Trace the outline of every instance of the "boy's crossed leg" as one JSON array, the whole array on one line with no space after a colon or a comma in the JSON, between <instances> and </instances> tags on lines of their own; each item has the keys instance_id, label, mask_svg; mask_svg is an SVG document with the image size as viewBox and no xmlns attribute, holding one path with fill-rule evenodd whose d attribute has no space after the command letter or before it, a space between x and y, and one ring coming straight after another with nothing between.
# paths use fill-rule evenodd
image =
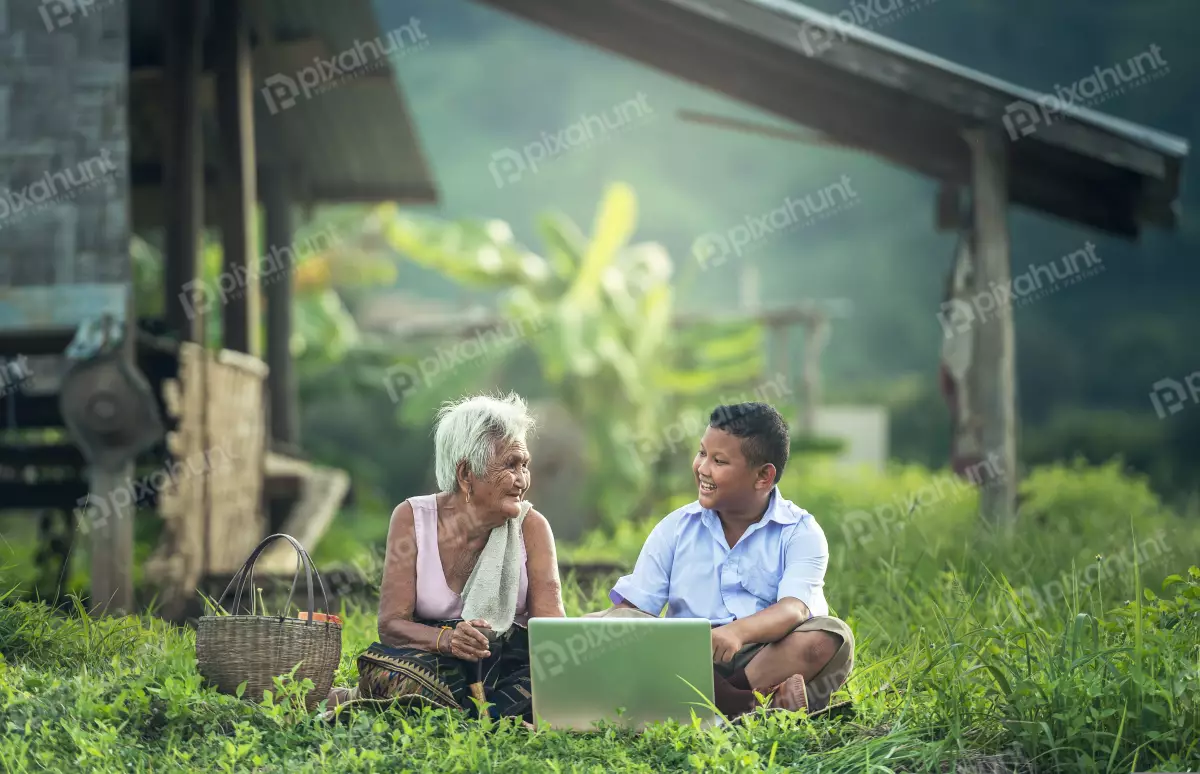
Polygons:
<instances>
[{"instance_id":1,"label":"boy's crossed leg","mask_svg":"<svg viewBox=\"0 0 1200 774\"><path fill-rule=\"evenodd\" d=\"M776 642L751 644L744 647L727 663L714 665L715 703L724 714L733 717L754 709L758 704L753 692L765 695L772 694L771 706L782 709L818 711L827 707L832 694L846 682L853 667L854 643L853 633L844 621L830 616L817 616L806 621ZM583 617L656 617L632 608L613 608L588 614Z\"/></svg>"}]
</instances>

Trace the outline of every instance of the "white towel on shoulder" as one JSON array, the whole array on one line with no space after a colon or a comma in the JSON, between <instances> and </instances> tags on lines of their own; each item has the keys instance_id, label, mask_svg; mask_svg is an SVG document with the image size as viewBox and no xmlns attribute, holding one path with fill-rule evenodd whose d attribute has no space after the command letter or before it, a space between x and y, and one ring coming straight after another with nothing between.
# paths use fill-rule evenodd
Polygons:
<instances>
[{"instance_id":1,"label":"white towel on shoulder","mask_svg":"<svg viewBox=\"0 0 1200 774\"><path fill-rule=\"evenodd\" d=\"M523 500L517 517L493 529L472 573L464 586L462 616L465 620L482 619L488 621L496 635L502 635L510 629L515 618L521 571L521 531L524 518L533 505Z\"/></svg>"}]
</instances>

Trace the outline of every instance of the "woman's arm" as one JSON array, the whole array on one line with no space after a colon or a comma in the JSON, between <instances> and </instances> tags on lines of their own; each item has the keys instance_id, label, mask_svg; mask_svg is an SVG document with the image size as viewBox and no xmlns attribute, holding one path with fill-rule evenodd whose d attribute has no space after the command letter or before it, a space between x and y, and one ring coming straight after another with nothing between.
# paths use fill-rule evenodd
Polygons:
<instances>
[{"instance_id":1,"label":"woman's arm","mask_svg":"<svg viewBox=\"0 0 1200 774\"><path fill-rule=\"evenodd\" d=\"M529 617L565 617L555 545L550 525L547 519L536 510L530 509L523 522L522 529L526 549L528 584L527 610Z\"/></svg>"},{"instance_id":2,"label":"woman's arm","mask_svg":"<svg viewBox=\"0 0 1200 774\"><path fill-rule=\"evenodd\" d=\"M395 508L392 514L386 544L386 552L381 586L378 619L379 640L383 645L412 647L431 652L449 653L450 632L444 632L438 644L439 629L412 621L415 605L416 579L416 547L413 509L406 500Z\"/></svg>"}]
</instances>

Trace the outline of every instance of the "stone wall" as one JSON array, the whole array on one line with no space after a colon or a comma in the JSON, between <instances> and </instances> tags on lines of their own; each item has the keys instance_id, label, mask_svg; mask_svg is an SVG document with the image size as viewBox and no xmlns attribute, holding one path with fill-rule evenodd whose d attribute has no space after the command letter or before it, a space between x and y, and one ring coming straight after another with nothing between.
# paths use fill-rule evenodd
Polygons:
<instances>
[{"instance_id":1,"label":"stone wall","mask_svg":"<svg viewBox=\"0 0 1200 774\"><path fill-rule=\"evenodd\" d=\"M128 6L122 2L78 4L73 0L0 0L0 287L10 286L129 281L131 270L129 256L128 151L126 109L128 74Z\"/></svg>"}]
</instances>

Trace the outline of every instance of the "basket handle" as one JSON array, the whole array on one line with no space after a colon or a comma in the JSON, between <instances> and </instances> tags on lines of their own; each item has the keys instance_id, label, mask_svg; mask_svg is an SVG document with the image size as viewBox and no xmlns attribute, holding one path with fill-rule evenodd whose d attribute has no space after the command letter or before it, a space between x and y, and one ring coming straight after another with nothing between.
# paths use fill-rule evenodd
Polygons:
<instances>
[{"instance_id":1,"label":"basket handle","mask_svg":"<svg viewBox=\"0 0 1200 774\"><path fill-rule=\"evenodd\" d=\"M313 592L312 577L316 573L327 612L329 608L328 597L323 582L310 555L293 537L280 533L268 537L261 542L251 555L235 580L238 581L238 588L235 594L234 611L240 606L247 578L249 579L251 592L253 595L253 571L256 561L270 543L281 538L289 541L299 554L300 559L284 609L289 609L293 597L301 566L305 569L308 598L308 623L313 622L315 599ZM236 581L231 581L231 586Z\"/></svg>"},{"instance_id":2,"label":"basket handle","mask_svg":"<svg viewBox=\"0 0 1200 774\"><path fill-rule=\"evenodd\" d=\"M257 560L267 547L277 539L286 539L297 552L300 560L285 605L285 609L290 609L301 567L305 569L308 601L308 623L313 623L315 599L312 579L315 573L324 601L327 612L329 607L328 596L322 579L307 551L291 536L281 533L277 533L266 538L256 547L244 564L231 580L218 601L218 607L222 606L230 591L237 585L233 609L235 615L241 605L246 582L250 581L251 594L253 594L253 569Z\"/></svg>"},{"instance_id":3,"label":"basket handle","mask_svg":"<svg viewBox=\"0 0 1200 774\"><path fill-rule=\"evenodd\" d=\"M313 597L312 576L315 566L307 552L293 537L283 534L269 536L255 549L245 566L249 566L249 585L253 611L253 595L255 586L253 579L254 566L258 558L272 540L281 537L289 541L297 551L302 560L298 562L294 577L284 609L289 610L295 587L301 568L305 568L308 594L309 598L309 617L312 617L315 601ZM235 594L234 609L235 613L241 602L248 574L243 573ZM329 602L326 597L326 608ZM324 594L323 582L321 587Z\"/></svg>"},{"instance_id":4,"label":"basket handle","mask_svg":"<svg viewBox=\"0 0 1200 774\"><path fill-rule=\"evenodd\" d=\"M254 592L253 573L254 566L258 558L269 544L280 538L288 540L299 553L301 560L298 564L297 569L287 603L289 607L301 566L305 568L311 615L313 602L312 572L307 554L295 539L285 534L275 534L264 539L251 553L247 560L235 575L219 600L218 605L222 605L230 589L237 584L232 611L235 615L242 603L244 590L248 578L252 596Z\"/></svg>"}]
</instances>

